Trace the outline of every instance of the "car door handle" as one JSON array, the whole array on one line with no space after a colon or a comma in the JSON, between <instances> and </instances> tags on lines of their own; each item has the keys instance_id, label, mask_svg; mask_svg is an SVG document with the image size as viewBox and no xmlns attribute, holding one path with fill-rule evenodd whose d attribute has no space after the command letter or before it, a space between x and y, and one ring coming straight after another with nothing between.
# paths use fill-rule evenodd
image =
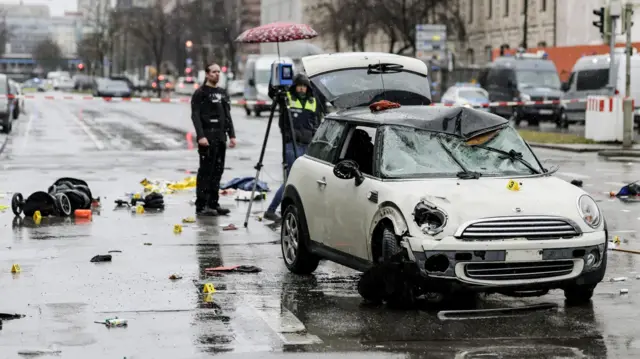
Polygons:
<instances>
[{"instance_id":1,"label":"car door handle","mask_svg":"<svg viewBox=\"0 0 640 359\"><path fill-rule=\"evenodd\" d=\"M322 180L318 180L316 181L319 186L326 186L326 182L324 181L324 177Z\"/></svg>"}]
</instances>

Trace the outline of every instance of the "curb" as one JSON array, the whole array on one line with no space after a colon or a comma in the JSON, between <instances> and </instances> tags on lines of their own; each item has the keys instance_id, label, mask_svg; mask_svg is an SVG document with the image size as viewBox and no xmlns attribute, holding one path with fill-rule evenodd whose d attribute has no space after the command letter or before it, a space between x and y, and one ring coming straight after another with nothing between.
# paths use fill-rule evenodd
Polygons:
<instances>
[{"instance_id":1,"label":"curb","mask_svg":"<svg viewBox=\"0 0 640 359\"><path fill-rule=\"evenodd\" d=\"M640 158L640 150L604 150L598 152L598 156L607 158L610 157L631 157Z\"/></svg>"},{"instance_id":2,"label":"curb","mask_svg":"<svg viewBox=\"0 0 640 359\"><path fill-rule=\"evenodd\" d=\"M560 144L556 144L534 143L528 142L529 146L536 148L540 148L556 150L568 152L580 153L597 152L602 152L607 150L600 148L586 148L588 147L576 148L568 147L565 145Z\"/></svg>"}]
</instances>

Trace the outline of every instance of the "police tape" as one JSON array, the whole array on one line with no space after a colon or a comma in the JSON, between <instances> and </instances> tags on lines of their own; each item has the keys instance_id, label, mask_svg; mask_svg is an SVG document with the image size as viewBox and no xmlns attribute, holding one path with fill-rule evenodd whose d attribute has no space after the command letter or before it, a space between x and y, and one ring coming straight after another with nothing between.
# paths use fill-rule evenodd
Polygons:
<instances>
[{"instance_id":1,"label":"police tape","mask_svg":"<svg viewBox=\"0 0 640 359\"><path fill-rule=\"evenodd\" d=\"M157 103L190 103L191 99L189 97L169 98L141 97L102 97L75 95L21 95L17 96L13 95L0 95L0 99L13 98L35 99L54 100L71 100L92 101L115 102ZM484 104L470 104L465 106L475 108L515 107L524 106L557 105L575 103L584 103L588 101L585 97L580 99L558 100L524 101L506 101L492 102ZM256 101L240 99L231 101L231 105L236 106L241 106L270 105L271 101L266 101L260 100ZM433 103L429 106L444 107L449 107L462 106L459 104Z\"/></svg>"}]
</instances>

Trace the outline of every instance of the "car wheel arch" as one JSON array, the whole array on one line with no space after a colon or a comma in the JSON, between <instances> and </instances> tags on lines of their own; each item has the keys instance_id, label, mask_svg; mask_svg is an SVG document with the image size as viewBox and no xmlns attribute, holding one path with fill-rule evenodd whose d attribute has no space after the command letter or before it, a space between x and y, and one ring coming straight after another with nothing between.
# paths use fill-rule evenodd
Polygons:
<instances>
[{"instance_id":1,"label":"car wheel arch","mask_svg":"<svg viewBox=\"0 0 640 359\"><path fill-rule=\"evenodd\" d=\"M391 202L383 202L374 216L370 228L369 238L370 238L369 248L372 260L374 261L381 256L382 250L383 229L387 228L394 232L397 237L400 238L408 233L408 226L405 218L398 206Z\"/></svg>"},{"instance_id":2,"label":"car wheel arch","mask_svg":"<svg viewBox=\"0 0 640 359\"><path fill-rule=\"evenodd\" d=\"M298 208L302 220L304 220L308 229L308 224L306 218L306 214L303 203L299 194L296 188L291 185L287 185L283 193L283 198L281 204L281 208L283 209L283 213L290 204L295 204ZM309 233L309 237L311 240L311 233Z\"/></svg>"}]
</instances>

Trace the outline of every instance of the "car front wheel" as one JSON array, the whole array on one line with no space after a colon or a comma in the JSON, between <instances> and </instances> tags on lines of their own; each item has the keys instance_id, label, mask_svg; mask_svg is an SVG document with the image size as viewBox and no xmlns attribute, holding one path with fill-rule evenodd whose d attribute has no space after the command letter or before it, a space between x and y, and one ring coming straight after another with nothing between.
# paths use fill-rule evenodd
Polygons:
<instances>
[{"instance_id":1,"label":"car front wheel","mask_svg":"<svg viewBox=\"0 0 640 359\"><path fill-rule=\"evenodd\" d=\"M567 304L574 305L582 305L588 303L591 299L594 293L595 285L576 285L564 289L564 292Z\"/></svg>"},{"instance_id":2,"label":"car front wheel","mask_svg":"<svg viewBox=\"0 0 640 359\"><path fill-rule=\"evenodd\" d=\"M307 245L310 241L308 230L306 223L298 208L295 204L289 204L284 212L281 227L281 246L283 258L286 266L292 273L299 274L311 274L316 270L319 264L319 258L310 252Z\"/></svg>"}]
</instances>

